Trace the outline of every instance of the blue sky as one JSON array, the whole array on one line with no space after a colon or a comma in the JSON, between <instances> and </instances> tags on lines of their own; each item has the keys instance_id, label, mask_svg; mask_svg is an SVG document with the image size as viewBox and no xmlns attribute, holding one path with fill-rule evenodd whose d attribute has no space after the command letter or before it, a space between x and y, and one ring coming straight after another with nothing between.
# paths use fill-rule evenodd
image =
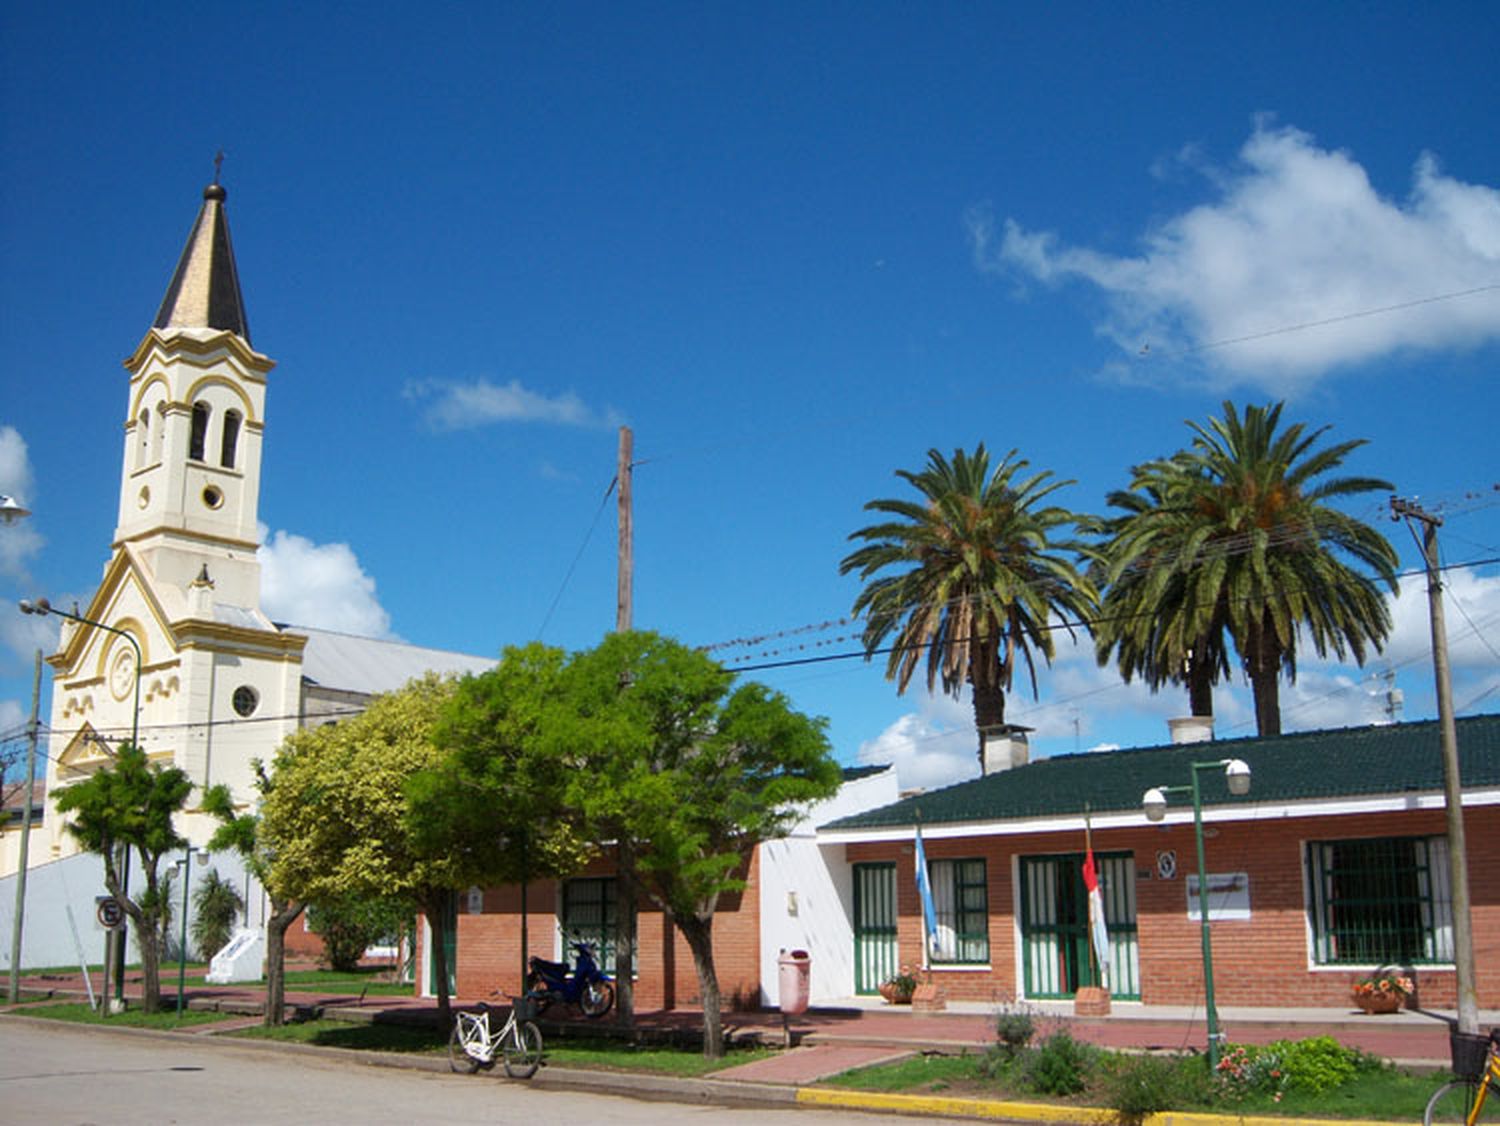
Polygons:
<instances>
[{"instance_id":1,"label":"blue sky","mask_svg":"<svg viewBox=\"0 0 1500 1126\"><path fill-rule=\"evenodd\" d=\"M0 335L7 373L0 409L0 491L22 497L36 515L0 533L0 595L87 599L107 558L116 510L128 355L150 325L219 150L254 345L272 357L261 503L268 610L278 618L487 655L536 637L570 648L592 645L614 624L616 427L635 431L636 623L715 650L731 667L857 653L853 579L837 572L866 500L902 493L894 471L981 441L1074 481L1057 500L1096 513L1137 461L1175 451L1220 404L1287 400L1286 417L1368 442L1347 464L1442 512L1457 705L1492 712L1500 692L1500 470L1494 442L1500 350L1499 10L1493 4L1154 5L885 4L163 5L8 5L0 19ZM829 725L841 761L896 760L906 785L934 785L974 769L968 702L897 695L876 664L845 658L755 672ZM1159 742L1185 699L1124 686L1083 647L1042 670L1039 701L1018 683L1007 718L1036 727L1035 754ZM1303 657L1282 702L1288 729L1370 722L1391 669L1411 719L1434 715L1424 581L1405 582L1387 656L1360 670ZM55 640L55 626L0 613L0 737L25 723L32 651ZM1221 736L1253 734L1248 692L1236 681L1217 700ZM1412 538L1374 495L1354 511L1385 529L1410 569L1420 564Z\"/></svg>"}]
</instances>

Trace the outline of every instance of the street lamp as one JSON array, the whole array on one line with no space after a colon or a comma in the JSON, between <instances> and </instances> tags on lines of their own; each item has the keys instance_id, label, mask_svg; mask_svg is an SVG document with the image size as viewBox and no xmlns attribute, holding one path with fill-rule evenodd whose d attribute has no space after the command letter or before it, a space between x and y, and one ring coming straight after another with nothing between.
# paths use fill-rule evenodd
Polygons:
<instances>
[{"instance_id":1,"label":"street lamp","mask_svg":"<svg viewBox=\"0 0 1500 1126\"><path fill-rule=\"evenodd\" d=\"M23 613L43 616L53 614L78 623L94 627L124 638L134 650L134 694L132 712L131 745L139 749L138 738L140 703L140 684L143 659L141 647L136 638L128 631L54 607L43 597L34 601L20 600L19 607ZM115 994L117 1000L123 1000L123 985L127 927L124 920L112 934L114 943ZM121 895L128 896L130 855L128 845L122 845L121 874ZM103 1008L108 1010L107 987Z\"/></svg>"},{"instance_id":2,"label":"street lamp","mask_svg":"<svg viewBox=\"0 0 1500 1126\"><path fill-rule=\"evenodd\" d=\"M185 849L183 858L173 863L182 868L183 874L182 914L180 927L179 950L179 977L177 995L177 1014L180 1021L184 1008L185 969L187 957L187 940L191 863L194 850L190 844ZM200 863L207 863L210 855L207 850L198 850Z\"/></svg>"},{"instance_id":3,"label":"street lamp","mask_svg":"<svg viewBox=\"0 0 1500 1126\"><path fill-rule=\"evenodd\" d=\"M1190 793L1193 805L1195 841L1196 845L1206 1013L1208 1030L1207 1054L1211 1073L1217 1068L1221 1034L1215 1000L1212 967L1209 908L1209 895L1202 824L1202 805L1199 778L1199 770L1223 768L1230 795L1242 796L1250 791L1251 769L1242 759L1223 759L1215 761L1191 762L1191 785L1153 787L1144 793L1142 803L1147 819L1153 823L1162 821L1165 815L1168 795Z\"/></svg>"}]
</instances>

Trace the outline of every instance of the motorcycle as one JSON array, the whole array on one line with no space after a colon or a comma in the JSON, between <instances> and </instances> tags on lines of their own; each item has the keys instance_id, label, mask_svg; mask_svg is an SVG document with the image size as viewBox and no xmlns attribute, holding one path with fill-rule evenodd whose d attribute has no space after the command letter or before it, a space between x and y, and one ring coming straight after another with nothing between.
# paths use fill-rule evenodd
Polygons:
<instances>
[{"instance_id":1,"label":"motorcycle","mask_svg":"<svg viewBox=\"0 0 1500 1126\"><path fill-rule=\"evenodd\" d=\"M586 1017L600 1018L612 1008L616 996L613 981L597 964L591 943L574 940L570 944L577 959L571 969L566 962L554 962L534 956L529 959L530 972L527 979L527 994L536 1004L539 1014L556 1001L576 1005Z\"/></svg>"}]
</instances>

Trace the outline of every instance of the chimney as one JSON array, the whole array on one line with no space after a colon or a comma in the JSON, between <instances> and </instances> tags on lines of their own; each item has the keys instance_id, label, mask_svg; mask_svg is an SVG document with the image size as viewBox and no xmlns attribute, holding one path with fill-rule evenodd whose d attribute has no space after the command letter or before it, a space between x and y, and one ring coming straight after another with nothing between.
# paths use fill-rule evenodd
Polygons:
<instances>
[{"instance_id":1,"label":"chimney","mask_svg":"<svg viewBox=\"0 0 1500 1126\"><path fill-rule=\"evenodd\" d=\"M1029 760L1029 745L1026 734L1034 729L1018 725L1004 724L980 730L981 747L980 754L982 774L986 776L1026 764Z\"/></svg>"},{"instance_id":2,"label":"chimney","mask_svg":"<svg viewBox=\"0 0 1500 1126\"><path fill-rule=\"evenodd\" d=\"M1214 721L1211 714L1168 719L1172 744L1190 744L1214 741Z\"/></svg>"}]
</instances>

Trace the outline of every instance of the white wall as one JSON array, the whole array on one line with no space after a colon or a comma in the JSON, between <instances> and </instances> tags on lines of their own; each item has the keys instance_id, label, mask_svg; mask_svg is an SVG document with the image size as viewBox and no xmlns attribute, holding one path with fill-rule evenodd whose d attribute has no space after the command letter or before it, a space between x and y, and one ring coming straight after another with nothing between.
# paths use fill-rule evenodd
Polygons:
<instances>
[{"instance_id":1,"label":"white wall","mask_svg":"<svg viewBox=\"0 0 1500 1126\"><path fill-rule=\"evenodd\" d=\"M810 954L810 1002L819 1004L854 996L852 909L852 873L843 844L820 846L814 836L817 825L896 802L899 796L895 769L845 783L834 797L814 807L787 837L760 845L760 916L762 1004L779 1006L780 993L778 961L782 951L805 950Z\"/></svg>"}]
</instances>

